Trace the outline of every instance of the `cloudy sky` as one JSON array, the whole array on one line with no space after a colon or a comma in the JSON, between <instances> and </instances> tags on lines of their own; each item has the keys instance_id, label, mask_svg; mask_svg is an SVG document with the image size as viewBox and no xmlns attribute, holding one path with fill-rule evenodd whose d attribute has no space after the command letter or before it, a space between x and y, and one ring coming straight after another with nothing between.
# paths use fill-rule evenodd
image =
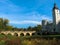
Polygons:
<instances>
[{"instance_id":1,"label":"cloudy sky","mask_svg":"<svg viewBox=\"0 0 60 45\"><path fill-rule=\"evenodd\" d=\"M29 26L35 26L42 23L40 22L44 19L48 19L46 20L52 21L52 9L54 4L54 0L0 0L0 18L5 18L9 20L10 22L9 23L15 27L16 27L20 28L18 27L23 28L27 28ZM56 3L59 8L60 8L60 0L55 0Z\"/></svg>"}]
</instances>

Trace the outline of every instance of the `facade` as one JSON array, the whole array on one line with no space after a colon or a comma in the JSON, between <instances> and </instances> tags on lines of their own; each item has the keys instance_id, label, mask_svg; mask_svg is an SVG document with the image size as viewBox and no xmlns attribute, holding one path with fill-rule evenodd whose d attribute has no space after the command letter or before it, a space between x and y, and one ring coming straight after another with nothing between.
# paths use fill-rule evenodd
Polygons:
<instances>
[{"instance_id":1,"label":"facade","mask_svg":"<svg viewBox=\"0 0 60 45\"><path fill-rule=\"evenodd\" d=\"M53 31L53 27L52 23L51 23L46 20L42 20L42 31L46 31L50 32Z\"/></svg>"},{"instance_id":2,"label":"facade","mask_svg":"<svg viewBox=\"0 0 60 45\"><path fill-rule=\"evenodd\" d=\"M46 30L46 26L48 21L46 20L42 20L42 30L45 31Z\"/></svg>"},{"instance_id":3,"label":"facade","mask_svg":"<svg viewBox=\"0 0 60 45\"><path fill-rule=\"evenodd\" d=\"M43 20L42 23L42 29L43 27L42 31L43 29L46 30L51 31L60 32L60 11L58 7L56 5L55 3L54 6L52 10L53 22L51 23L47 23L44 29L44 25L46 22L43 23ZM47 28L46 29L46 27L47 27Z\"/></svg>"},{"instance_id":4,"label":"facade","mask_svg":"<svg viewBox=\"0 0 60 45\"><path fill-rule=\"evenodd\" d=\"M56 4L54 4L53 11L52 10L53 18L53 30L57 31L55 32L60 32L60 27L59 29L60 25L60 11L58 7L57 8Z\"/></svg>"}]
</instances>

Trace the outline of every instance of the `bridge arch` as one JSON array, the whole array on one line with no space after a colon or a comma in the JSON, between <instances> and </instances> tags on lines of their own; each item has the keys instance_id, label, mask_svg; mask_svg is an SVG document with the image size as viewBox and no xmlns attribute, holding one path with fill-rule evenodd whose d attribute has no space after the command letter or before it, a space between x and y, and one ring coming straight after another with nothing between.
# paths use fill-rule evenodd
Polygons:
<instances>
[{"instance_id":1,"label":"bridge arch","mask_svg":"<svg viewBox=\"0 0 60 45\"><path fill-rule=\"evenodd\" d=\"M10 35L13 36L11 35L13 34L9 33L6 35Z\"/></svg>"},{"instance_id":2,"label":"bridge arch","mask_svg":"<svg viewBox=\"0 0 60 45\"><path fill-rule=\"evenodd\" d=\"M1 33L1 35L7 35L5 33Z\"/></svg>"},{"instance_id":3,"label":"bridge arch","mask_svg":"<svg viewBox=\"0 0 60 45\"><path fill-rule=\"evenodd\" d=\"M26 36L30 36L30 33L26 33Z\"/></svg>"},{"instance_id":4,"label":"bridge arch","mask_svg":"<svg viewBox=\"0 0 60 45\"><path fill-rule=\"evenodd\" d=\"M20 36L24 36L24 33L20 33Z\"/></svg>"},{"instance_id":5,"label":"bridge arch","mask_svg":"<svg viewBox=\"0 0 60 45\"><path fill-rule=\"evenodd\" d=\"M36 33L32 33L32 36L36 35L34 34Z\"/></svg>"},{"instance_id":6,"label":"bridge arch","mask_svg":"<svg viewBox=\"0 0 60 45\"><path fill-rule=\"evenodd\" d=\"M14 33L14 36L18 36L18 33Z\"/></svg>"},{"instance_id":7,"label":"bridge arch","mask_svg":"<svg viewBox=\"0 0 60 45\"><path fill-rule=\"evenodd\" d=\"M40 33L37 33L37 35L40 35Z\"/></svg>"}]
</instances>

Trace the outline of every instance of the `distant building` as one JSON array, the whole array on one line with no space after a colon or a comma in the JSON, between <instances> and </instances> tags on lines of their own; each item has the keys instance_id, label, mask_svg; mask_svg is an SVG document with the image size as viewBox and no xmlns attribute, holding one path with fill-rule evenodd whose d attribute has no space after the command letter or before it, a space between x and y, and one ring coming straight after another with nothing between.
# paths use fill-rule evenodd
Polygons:
<instances>
[{"instance_id":1,"label":"distant building","mask_svg":"<svg viewBox=\"0 0 60 45\"><path fill-rule=\"evenodd\" d=\"M48 22L48 21L45 20L44 21L42 20L42 27L43 29L42 30L55 31L55 32L60 32L60 11L59 8L56 5L55 3L52 11L52 15L53 15L53 22L51 23ZM48 23L47 23L48 22Z\"/></svg>"},{"instance_id":2,"label":"distant building","mask_svg":"<svg viewBox=\"0 0 60 45\"><path fill-rule=\"evenodd\" d=\"M48 21L46 20L42 20L42 30L45 31L46 30L46 26Z\"/></svg>"},{"instance_id":3,"label":"distant building","mask_svg":"<svg viewBox=\"0 0 60 45\"><path fill-rule=\"evenodd\" d=\"M51 32L53 31L53 27L52 23L51 23L46 20L42 20L42 31L46 31Z\"/></svg>"}]
</instances>

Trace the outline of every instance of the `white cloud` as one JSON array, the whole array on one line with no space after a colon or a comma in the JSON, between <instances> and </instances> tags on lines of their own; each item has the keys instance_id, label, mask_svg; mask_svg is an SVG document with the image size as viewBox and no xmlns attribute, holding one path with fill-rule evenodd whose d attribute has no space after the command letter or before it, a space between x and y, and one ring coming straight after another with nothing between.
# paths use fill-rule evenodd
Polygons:
<instances>
[{"instance_id":1,"label":"white cloud","mask_svg":"<svg viewBox=\"0 0 60 45\"><path fill-rule=\"evenodd\" d=\"M47 19L46 20L52 21L52 17L47 15L41 14L35 11L32 11L32 12L25 14L26 18L32 20L39 20L39 21Z\"/></svg>"},{"instance_id":2,"label":"white cloud","mask_svg":"<svg viewBox=\"0 0 60 45\"><path fill-rule=\"evenodd\" d=\"M10 21L10 23L15 24L41 24L41 22L35 21L25 20L23 21Z\"/></svg>"},{"instance_id":3,"label":"white cloud","mask_svg":"<svg viewBox=\"0 0 60 45\"><path fill-rule=\"evenodd\" d=\"M45 20L52 21L52 17L50 16L45 15L41 15L40 19L41 18L43 20Z\"/></svg>"},{"instance_id":4,"label":"white cloud","mask_svg":"<svg viewBox=\"0 0 60 45\"><path fill-rule=\"evenodd\" d=\"M25 14L26 15L21 15L17 17L18 16L8 15L4 14L0 14L0 17L5 18L6 18L11 22L9 23L16 24L41 24L41 22L43 19L47 19L49 21L53 20L52 19L52 18L46 15L43 15L36 12L33 12L29 13L27 15Z\"/></svg>"},{"instance_id":5,"label":"white cloud","mask_svg":"<svg viewBox=\"0 0 60 45\"><path fill-rule=\"evenodd\" d=\"M45 20L52 21L52 18L46 15L43 15L36 12L31 12L33 13L28 13L28 14L24 16L24 14L21 18L24 20L20 21L22 20L14 20L16 21L12 20L11 19L10 23L17 24L41 24L41 21L47 19ZM24 18L25 19L23 19L23 18Z\"/></svg>"},{"instance_id":6,"label":"white cloud","mask_svg":"<svg viewBox=\"0 0 60 45\"><path fill-rule=\"evenodd\" d=\"M20 7L12 3L11 1L7 0L0 0L0 3L3 3L1 4L0 5L0 11L1 11L0 13L0 17L9 19L10 21L10 23L17 24L31 24L29 23L36 24L41 24L41 20L45 19L49 20L53 20L52 19L50 16L41 14L35 11L28 12L23 14L16 14L15 16L15 13L22 12L27 8L23 7ZM14 14L7 14L6 15L6 11L11 13L12 12ZM2 14L1 13L1 12L4 13L5 11L5 14Z\"/></svg>"}]
</instances>

